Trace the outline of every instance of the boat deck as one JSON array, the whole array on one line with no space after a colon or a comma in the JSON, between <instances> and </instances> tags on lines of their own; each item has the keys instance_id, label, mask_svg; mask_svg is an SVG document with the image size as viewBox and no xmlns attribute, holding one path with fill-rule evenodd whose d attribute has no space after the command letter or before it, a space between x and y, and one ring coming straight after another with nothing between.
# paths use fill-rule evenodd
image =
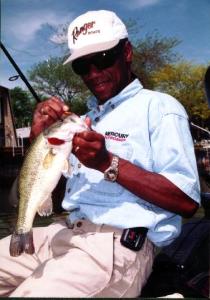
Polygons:
<instances>
[{"instance_id":1,"label":"boat deck","mask_svg":"<svg viewBox=\"0 0 210 300\"><path fill-rule=\"evenodd\" d=\"M5 237L13 233L14 231L15 226L17 218L17 214L14 212L12 213L0 213L0 239ZM63 213L57 214L52 214L51 216L47 217L41 217L37 215L36 216L33 224L35 228L36 227L46 226L58 220L64 219L66 217L66 213L64 211Z\"/></svg>"}]
</instances>

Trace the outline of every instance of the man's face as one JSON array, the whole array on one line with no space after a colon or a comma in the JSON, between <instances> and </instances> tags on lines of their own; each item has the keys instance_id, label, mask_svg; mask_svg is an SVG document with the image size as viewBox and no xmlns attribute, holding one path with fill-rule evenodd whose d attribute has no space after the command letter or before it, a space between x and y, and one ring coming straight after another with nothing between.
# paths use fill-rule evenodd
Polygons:
<instances>
[{"instance_id":1,"label":"man's face","mask_svg":"<svg viewBox=\"0 0 210 300\"><path fill-rule=\"evenodd\" d=\"M130 67L132 56L132 51L130 43L126 41L126 44L122 46L118 52L113 54L113 57L111 57L113 51L105 53L107 52L105 51L98 54L94 54L88 55L82 58L83 62L87 62L87 66L88 73L80 75L86 85L93 94L98 100L102 104L119 93L122 89L128 85L131 79L131 74ZM105 62L103 68L101 66L101 62L104 58L102 54L110 56L108 67ZM111 67L110 62L112 62Z\"/></svg>"}]
</instances>

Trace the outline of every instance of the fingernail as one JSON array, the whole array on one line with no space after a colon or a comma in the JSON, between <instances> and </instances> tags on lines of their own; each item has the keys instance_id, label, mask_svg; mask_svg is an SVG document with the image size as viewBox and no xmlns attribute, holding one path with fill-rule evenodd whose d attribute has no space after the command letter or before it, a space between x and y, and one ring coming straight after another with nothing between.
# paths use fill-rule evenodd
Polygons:
<instances>
[{"instance_id":1,"label":"fingernail","mask_svg":"<svg viewBox=\"0 0 210 300\"><path fill-rule=\"evenodd\" d=\"M64 111L68 111L69 109L70 108L66 105L64 105L63 108Z\"/></svg>"},{"instance_id":2,"label":"fingernail","mask_svg":"<svg viewBox=\"0 0 210 300\"><path fill-rule=\"evenodd\" d=\"M65 111L64 110L63 115L67 116L71 115L71 112L67 111Z\"/></svg>"}]
</instances>

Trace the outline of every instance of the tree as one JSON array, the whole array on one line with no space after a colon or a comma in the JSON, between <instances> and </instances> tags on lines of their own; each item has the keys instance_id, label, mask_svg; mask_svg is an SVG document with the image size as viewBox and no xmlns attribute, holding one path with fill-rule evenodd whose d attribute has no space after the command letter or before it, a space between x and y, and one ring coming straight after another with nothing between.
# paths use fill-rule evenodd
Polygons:
<instances>
[{"instance_id":1,"label":"tree","mask_svg":"<svg viewBox=\"0 0 210 300\"><path fill-rule=\"evenodd\" d=\"M35 105L35 101L30 95L30 94L19 87L15 87L15 88L10 90L11 102L12 107L15 119L15 124L16 128L25 127L29 125L31 123L32 119L33 112Z\"/></svg>"},{"instance_id":2,"label":"tree","mask_svg":"<svg viewBox=\"0 0 210 300\"><path fill-rule=\"evenodd\" d=\"M152 73L152 80L156 90L162 91L168 93L173 96L181 102L186 109L189 115L192 120L207 120L210 116L210 111L208 107L205 95L204 86L204 75L206 71L206 65L192 65L191 63L183 61L177 64L167 65L159 70Z\"/></svg>"},{"instance_id":3,"label":"tree","mask_svg":"<svg viewBox=\"0 0 210 300\"><path fill-rule=\"evenodd\" d=\"M152 78L152 74L163 68L168 65L176 62L180 60L180 56L176 53L174 49L180 42L175 38L171 38L161 37L156 31L152 34L148 35L143 39L133 42L134 47L134 51L133 68L134 72L141 80L144 86L144 87L152 89L154 88L154 84Z\"/></svg>"},{"instance_id":4,"label":"tree","mask_svg":"<svg viewBox=\"0 0 210 300\"><path fill-rule=\"evenodd\" d=\"M34 66L29 72L29 78L33 81L35 89L41 93L44 98L51 96L55 96L59 97L64 100L67 104L71 106L71 110L79 114L83 114L87 110L85 101L89 94L85 86L79 77L74 74L71 68L70 64L63 65L64 58L52 57L47 60L48 61L41 62Z\"/></svg>"}]
</instances>

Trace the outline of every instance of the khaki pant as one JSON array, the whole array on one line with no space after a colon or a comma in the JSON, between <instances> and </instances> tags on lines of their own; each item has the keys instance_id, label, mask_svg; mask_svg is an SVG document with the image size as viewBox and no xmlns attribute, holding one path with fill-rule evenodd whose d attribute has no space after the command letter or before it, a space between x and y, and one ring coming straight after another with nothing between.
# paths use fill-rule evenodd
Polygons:
<instances>
[{"instance_id":1,"label":"khaki pant","mask_svg":"<svg viewBox=\"0 0 210 300\"><path fill-rule=\"evenodd\" d=\"M76 222L73 229L69 229L64 222L54 223L49 226L36 228L33 229L34 241L36 252L34 255L23 254L18 257L10 257L9 250L10 236L0 240L0 296L21 297L137 297L151 272L154 256L154 248L151 242L146 239L143 248L138 252L131 251L120 244L120 230L104 225L96 225L86 220L81 220Z\"/></svg>"}]
</instances>

